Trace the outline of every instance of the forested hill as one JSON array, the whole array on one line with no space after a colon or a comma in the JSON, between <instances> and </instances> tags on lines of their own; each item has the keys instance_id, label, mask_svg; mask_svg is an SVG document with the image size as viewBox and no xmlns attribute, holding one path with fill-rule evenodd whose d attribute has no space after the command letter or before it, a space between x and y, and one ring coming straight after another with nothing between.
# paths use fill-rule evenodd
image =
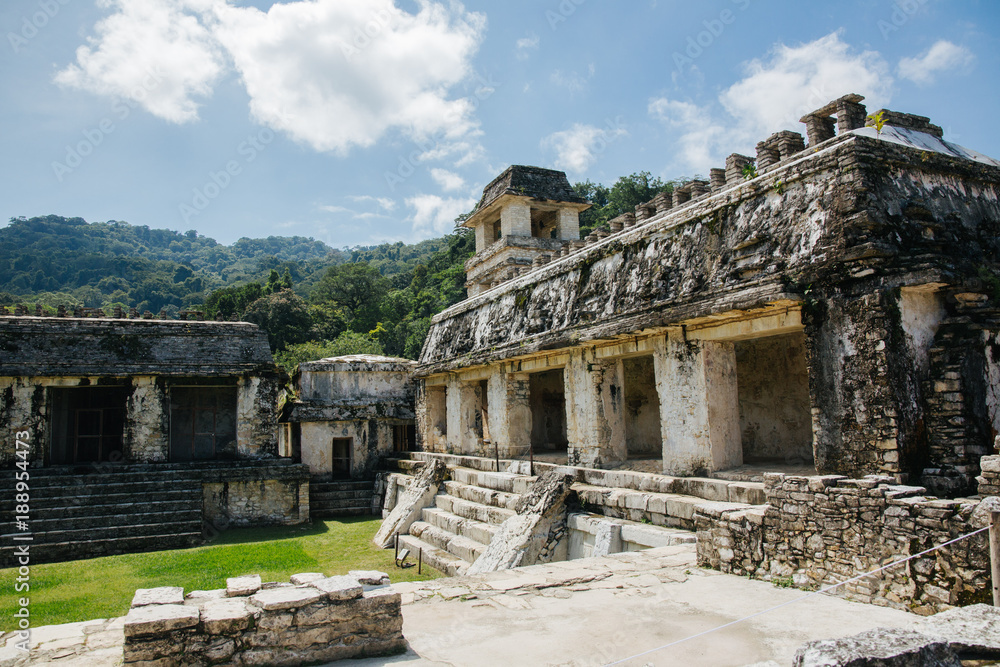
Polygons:
<instances>
[{"instance_id":1,"label":"forested hill","mask_svg":"<svg viewBox=\"0 0 1000 667\"><path fill-rule=\"evenodd\" d=\"M272 269L282 275L287 268L297 291L304 296L328 267L346 262L368 261L388 277L411 270L445 244L441 238L412 245L400 243L337 250L320 241L299 236L258 239L242 238L227 246L192 230L184 233L115 221L87 223L84 219L51 216L11 219L9 226L0 229L0 306L22 302L54 307L59 304L97 308L116 304L156 312L165 308L170 313L202 304L214 289L266 279Z\"/></svg>"}]
</instances>

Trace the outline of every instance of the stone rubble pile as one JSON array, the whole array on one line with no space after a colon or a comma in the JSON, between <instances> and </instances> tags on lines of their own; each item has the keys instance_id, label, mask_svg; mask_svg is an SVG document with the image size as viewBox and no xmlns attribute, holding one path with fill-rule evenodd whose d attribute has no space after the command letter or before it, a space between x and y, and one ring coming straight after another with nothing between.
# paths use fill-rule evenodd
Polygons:
<instances>
[{"instance_id":1,"label":"stone rubble pile","mask_svg":"<svg viewBox=\"0 0 1000 667\"><path fill-rule=\"evenodd\" d=\"M390 655L405 652L406 644L402 634L401 596L388 586L389 577L383 572L353 571L346 576L326 576L318 572L293 575L289 583L263 583L258 575L228 578L226 589L185 593L179 586L137 590L129 613L124 619L124 664L129 665L202 665L225 664L256 665L292 665L322 663L340 659Z\"/></svg>"}]
</instances>

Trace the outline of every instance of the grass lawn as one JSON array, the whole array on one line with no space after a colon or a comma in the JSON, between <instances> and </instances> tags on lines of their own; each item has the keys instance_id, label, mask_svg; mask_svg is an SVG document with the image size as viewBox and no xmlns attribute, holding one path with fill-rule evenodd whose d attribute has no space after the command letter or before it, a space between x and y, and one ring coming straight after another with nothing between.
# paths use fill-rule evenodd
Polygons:
<instances>
[{"instance_id":1,"label":"grass lawn","mask_svg":"<svg viewBox=\"0 0 1000 667\"><path fill-rule=\"evenodd\" d=\"M287 581L290 575L301 572L322 572L328 575L344 574L353 569L371 569L387 571L393 582L434 579L443 575L425 565L422 575L417 575L417 568L397 569L393 562L393 550L379 550L371 541L381 522L378 518L358 517L339 520L318 520L306 526L230 529L206 545L190 549L122 555L86 560L31 566L30 593L14 593L15 569L0 570L3 590L0 600L0 631L12 631L17 623L13 615L19 597L29 596L32 627L120 616L127 613L135 589L163 586L183 586L185 591L224 588L227 577L258 573L266 581Z\"/></svg>"}]
</instances>

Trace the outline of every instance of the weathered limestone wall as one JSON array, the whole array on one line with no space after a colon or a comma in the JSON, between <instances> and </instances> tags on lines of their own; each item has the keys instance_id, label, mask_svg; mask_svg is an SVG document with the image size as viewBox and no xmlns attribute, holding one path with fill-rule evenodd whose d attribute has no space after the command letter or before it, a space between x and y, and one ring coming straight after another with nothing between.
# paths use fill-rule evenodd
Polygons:
<instances>
[{"instance_id":1,"label":"weathered limestone wall","mask_svg":"<svg viewBox=\"0 0 1000 667\"><path fill-rule=\"evenodd\" d=\"M402 420L380 419L359 419L347 421L321 421L313 422L303 421L300 426L301 440L301 463L308 465L311 473L314 477L328 477L333 473L332 458L332 439L337 438L352 438L351 468L350 475L354 478L363 478L369 476L376 468L381 457L391 454L393 450L394 426L407 424Z\"/></svg>"},{"instance_id":2,"label":"weathered limestone wall","mask_svg":"<svg viewBox=\"0 0 1000 667\"><path fill-rule=\"evenodd\" d=\"M249 458L276 457L278 436L277 426L278 397L281 387L276 377L266 376L243 376L238 380L237 395L237 443L239 456Z\"/></svg>"},{"instance_id":3,"label":"weathered limestone wall","mask_svg":"<svg viewBox=\"0 0 1000 667\"><path fill-rule=\"evenodd\" d=\"M1000 496L1000 456L994 455L992 456L985 456L980 460L981 474L977 479L979 495L986 496Z\"/></svg>"},{"instance_id":4,"label":"weathered limestone wall","mask_svg":"<svg viewBox=\"0 0 1000 667\"><path fill-rule=\"evenodd\" d=\"M206 480L203 484L203 519L211 525L223 527L234 526L295 525L309 521L309 480L297 466L283 474L258 475L249 470L243 475L240 470L220 470L215 480Z\"/></svg>"},{"instance_id":5,"label":"weathered limestone wall","mask_svg":"<svg viewBox=\"0 0 1000 667\"><path fill-rule=\"evenodd\" d=\"M127 459L131 462L163 462L169 460L169 402L164 380L151 376L136 376L131 378L132 390L126 405L125 450Z\"/></svg>"},{"instance_id":6,"label":"weathered limestone wall","mask_svg":"<svg viewBox=\"0 0 1000 667\"><path fill-rule=\"evenodd\" d=\"M527 452L530 446L531 423L530 392L530 378L525 374L508 372L504 364L493 369L488 380L489 428L492 442L500 456L519 456Z\"/></svg>"},{"instance_id":7,"label":"weathered limestone wall","mask_svg":"<svg viewBox=\"0 0 1000 667\"><path fill-rule=\"evenodd\" d=\"M45 388L31 379L22 377L0 377L0 423L9 435L0 448L0 466L12 466L18 458L16 454L16 444L13 434L20 432L28 432L28 461L43 462L47 439L48 408Z\"/></svg>"},{"instance_id":8,"label":"weathered limestone wall","mask_svg":"<svg viewBox=\"0 0 1000 667\"><path fill-rule=\"evenodd\" d=\"M944 500L926 496L923 488L896 485L892 478L872 476L853 480L840 476L794 477L774 473L764 476L768 503L756 508L734 510L706 505L696 508L699 564L731 573L775 580L786 578L801 587L819 587L842 581L907 556L911 556L987 525L990 509L998 506L994 499L982 502L968 499ZM837 592L852 599L909 610L926 615L957 606L986 601L991 593L986 533L982 533L947 548L842 587Z\"/></svg>"},{"instance_id":9,"label":"weathered limestone wall","mask_svg":"<svg viewBox=\"0 0 1000 667\"><path fill-rule=\"evenodd\" d=\"M804 336L799 333L737 342L735 346L737 368L741 439L744 460L750 461L766 459L803 462L812 460L812 430L808 375L806 364Z\"/></svg>"},{"instance_id":10,"label":"weathered limestone wall","mask_svg":"<svg viewBox=\"0 0 1000 667\"><path fill-rule=\"evenodd\" d=\"M354 572L346 576L326 577L318 572L293 575L290 583L262 584L259 576L231 578L227 589L190 592L185 598L182 587L168 587L137 590L130 613L124 618L124 664L129 665L156 665L162 667L178 665L239 664L295 665L324 663L342 659L392 655L405 651L400 596L388 587L363 585L379 574L378 583L389 582L383 573Z\"/></svg>"}]
</instances>

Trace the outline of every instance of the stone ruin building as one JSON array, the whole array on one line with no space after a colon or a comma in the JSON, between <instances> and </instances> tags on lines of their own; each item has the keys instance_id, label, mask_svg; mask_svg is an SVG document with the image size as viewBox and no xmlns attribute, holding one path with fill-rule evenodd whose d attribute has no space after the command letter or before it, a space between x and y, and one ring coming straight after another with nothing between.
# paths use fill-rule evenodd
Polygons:
<instances>
[{"instance_id":1,"label":"stone ruin building","mask_svg":"<svg viewBox=\"0 0 1000 667\"><path fill-rule=\"evenodd\" d=\"M942 130L924 117L884 110L882 131L867 126L862 97L849 94L802 118L808 137L784 130L757 144L756 158L734 154L705 181L695 180L656 197L579 240L579 212L587 207L571 190L563 172L514 165L489 184L465 225L476 230L476 253L466 264L469 298L435 317L418 365L418 441L424 451L506 457L562 451L570 464L609 468L640 457L662 459L662 472L675 475L715 474L750 462L765 470L796 463L813 472L850 475L885 474L950 496L974 490L981 455L987 454L1000 427L997 299L1000 162L942 140Z\"/></svg>"},{"instance_id":2,"label":"stone ruin building","mask_svg":"<svg viewBox=\"0 0 1000 667\"><path fill-rule=\"evenodd\" d=\"M254 324L142 318L102 317L100 313L61 313L55 317L29 316L21 309L14 317L0 317L0 423L10 436L0 454L0 463L9 470L22 460L31 463L33 562L71 559L116 553L187 546L202 542L204 528L219 531L229 526L296 523L309 520L308 467L293 464L290 453L278 450L278 402L284 376L273 361L265 334ZM15 447L14 432L29 445L22 455ZM5 540L4 560L11 547Z\"/></svg>"},{"instance_id":3,"label":"stone ruin building","mask_svg":"<svg viewBox=\"0 0 1000 667\"><path fill-rule=\"evenodd\" d=\"M920 552L983 528L998 503L1000 456L990 456L1000 425L1000 277L1000 162L946 141L929 118L882 109L883 126L869 128L862 96L847 95L803 117L808 138L786 130L758 143L756 157L733 154L708 179L681 184L578 240L580 202L562 172L514 165L489 184L466 225L476 230L476 254L466 263L469 298L435 316L416 369L417 452L392 460L377 484L384 496L383 523L374 543L403 549L448 574L473 574L553 561L695 542L700 566L812 588L847 581L839 595L925 614L990 600L990 569L984 532L928 556ZM917 559L854 582L852 578L908 555Z\"/></svg>"},{"instance_id":4,"label":"stone ruin building","mask_svg":"<svg viewBox=\"0 0 1000 667\"><path fill-rule=\"evenodd\" d=\"M309 468L310 477L311 515L316 518L349 514L370 514L379 508L372 505L372 480L385 457L412 451L415 441L413 361L372 355L353 355L300 363L293 379L297 398L285 404L280 433L280 447Z\"/></svg>"}]
</instances>

